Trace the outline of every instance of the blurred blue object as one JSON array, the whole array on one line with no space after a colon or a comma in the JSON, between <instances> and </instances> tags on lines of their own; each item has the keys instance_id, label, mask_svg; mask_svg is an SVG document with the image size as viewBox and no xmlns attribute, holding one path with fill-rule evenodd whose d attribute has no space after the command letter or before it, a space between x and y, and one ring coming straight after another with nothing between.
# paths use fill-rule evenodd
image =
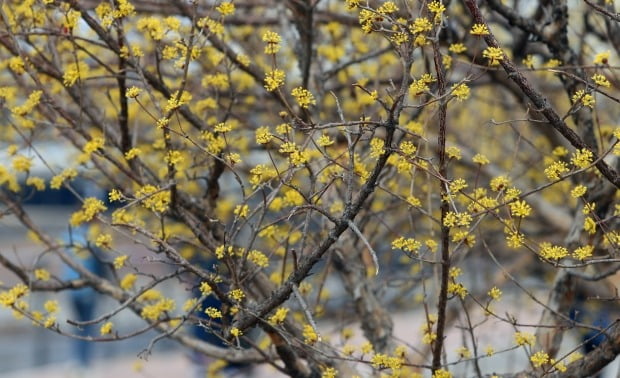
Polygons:
<instances>
[{"instance_id":1,"label":"blurred blue object","mask_svg":"<svg viewBox=\"0 0 620 378\"><path fill-rule=\"evenodd\" d=\"M62 239L69 245L68 252L74 260L80 262L89 272L102 277L105 275L105 267L100 258L101 251L94 247L88 245L87 236L88 227L84 225L69 231ZM81 322L92 320L94 315L97 302L99 298L97 293L92 287L87 287L69 291L69 298L73 312L73 320ZM92 342L76 339L73 346L75 355L80 365L85 367L91 363L92 357ZM76 333L82 336L95 336L97 328L93 325L88 325L77 329ZM74 280L80 278L80 273L66 265L63 274L63 279L68 280Z\"/></svg>"}]
</instances>

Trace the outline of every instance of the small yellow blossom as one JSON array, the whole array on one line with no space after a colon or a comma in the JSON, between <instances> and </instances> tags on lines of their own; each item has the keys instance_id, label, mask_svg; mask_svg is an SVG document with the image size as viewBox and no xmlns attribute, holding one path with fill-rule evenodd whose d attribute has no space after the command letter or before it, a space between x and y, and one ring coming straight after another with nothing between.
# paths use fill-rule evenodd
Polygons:
<instances>
[{"instance_id":1,"label":"small yellow blossom","mask_svg":"<svg viewBox=\"0 0 620 378\"><path fill-rule=\"evenodd\" d=\"M516 217L520 217L523 218L529 216L531 212L531 207L525 201L521 200L518 200L513 202L508 206L510 206L511 214Z\"/></svg>"},{"instance_id":2,"label":"small yellow blossom","mask_svg":"<svg viewBox=\"0 0 620 378\"><path fill-rule=\"evenodd\" d=\"M540 367L545 364L549 363L549 357L547 353L542 351L539 351L534 354L530 357L530 361L533 363L534 367Z\"/></svg>"},{"instance_id":3,"label":"small yellow blossom","mask_svg":"<svg viewBox=\"0 0 620 378\"><path fill-rule=\"evenodd\" d=\"M102 335L106 335L110 334L113 328L113 323L111 322L105 322L100 328L100 334Z\"/></svg>"},{"instance_id":4,"label":"small yellow blossom","mask_svg":"<svg viewBox=\"0 0 620 378\"><path fill-rule=\"evenodd\" d=\"M494 300L498 300L501 298L502 292L500 289L495 286L489 290L487 294L490 297Z\"/></svg>"},{"instance_id":5,"label":"small yellow blossom","mask_svg":"<svg viewBox=\"0 0 620 378\"><path fill-rule=\"evenodd\" d=\"M386 153L384 140L379 138L375 137L371 139L370 144L371 151L370 152L370 157L373 158L378 158L382 155Z\"/></svg>"},{"instance_id":6,"label":"small yellow blossom","mask_svg":"<svg viewBox=\"0 0 620 378\"><path fill-rule=\"evenodd\" d=\"M142 89L135 86L131 86L133 87L128 88L126 92L126 97L129 98L137 98L140 94L142 91Z\"/></svg>"},{"instance_id":7,"label":"small yellow blossom","mask_svg":"<svg viewBox=\"0 0 620 378\"><path fill-rule=\"evenodd\" d=\"M285 72L279 69L275 69L265 74L264 84L265 83L264 87L269 91L274 91L280 87L284 84L285 76Z\"/></svg>"},{"instance_id":8,"label":"small yellow blossom","mask_svg":"<svg viewBox=\"0 0 620 378\"><path fill-rule=\"evenodd\" d=\"M595 54L595 56L593 62L596 66L598 64L601 65L608 65L609 63L610 55L610 51L608 50L603 52Z\"/></svg>"},{"instance_id":9,"label":"small yellow blossom","mask_svg":"<svg viewBox=\"0 0 620 378\"><path fill-rule=\"evenodd\" d=\"M514 339L516 344L520 346L526 345L533 346L535 343L536 338L533 334L526 332L516 332L514 335Z\"/></svg>"},{"instance_id":10,"label":"small yellow blossom","mask_svg":"<svg viewBox=\"0 0 620 378\"><path fill-rule=\"evenodd\" d=\"M461 84L457 84L453 85L452 90L453 95L460 101L463 101L469 98L470 94L470 89L466 84L462 83Z\"/></svg>"},{"instance_id":11,"label":"small yellow blossom","mask_svg":"<svg viewBox=\"0 0 620 378\"><path fill-rule=\"evenodd\" d=\"M593 158L593 154L589 149L582 149L576 150L573 154L571 158L571 163L579 168L585 168L592 164Z\"/></svg>"},{"instance_id":12,"label":"small yellow blossom","mask_svg":"<svg viewBox=\"0 0 620 378\"><path fill-rule=\"evenodd\" d=\"M596 74L592 76L592 79L597 85L608 88L611 87L611 83L609 81L604 75L600 74Z\"/></svg>"},{"instance_id":13,"label":"small yellow blossom","mask_svg":"<svg viewBox=\"0 0 620 378\"><path fill-rule=\"evenodd\" d=\"M298 87L293 89L291 93L296 100L300 107L307 108L311 105L317 104L311 92L306 89L302 87Z\"/></svg>"},{"instance_id":14,"label":"small yellow blossom","mask_svg":"<svg viewBox=\"0 0 620 378\"><path fill-rule=\"evenodd\" d=\"M129 273L123 277L120 282L120 287L125 290L128 290L132 288L135 283L137 279L137 275L133 273Z\"/></svg>"},{"instance_id":15,"label":"small yellow blossom","mask_svg":"<svg viewBox=\"0 0 620 378\"><path fill-rule=\"evenodd\" d=\"M591 94L587 93L583 90L578 90L572 97L572 101L575 103L580 102L585 106L592 108L595 103L595 98Z\"/></svg>"},{"instance_id":16,"label":"small yellow blossom","mask_svg":"<svg viewBox=\"0 0 620 378\"><path fill-rule=\"evenodd\" d=\"M489 34L489 31L486 25L484 24L474 24L471 29L470 32L472 35L480 36Z\"/></svg>"},{"instance_id":17,"label":"small yellow blossom","mask_svg":"<svg viewBox=\"0 0 620 378\"><path fill-rule=\"evenodd\" d=\"M34 272L35 279L43 281L45 281L49 280L51 276L49 271L45 269L35 269Z\"/></svg>"},{"instance_id":18,"label":"small yellow blossom","mask_svg":"<svg viewBox=\"0 0 620 378\"><path fill-rule=\"evenodd\" d=\"M594 249L595 248L591 245L588 245L577 248L573 253L573 258L577 259L582 261L592 256Z\"/></svg>"},{"instance_id":19,"label":"small yellow blossom","mask_svg":"<svg viewBox=\"0 0 620 378\"><path fill-rule=\"evenodd\" d=\"M489 159L484 155L479 153L475 155L474 156L472 159L473 162L480 165L485 165L490 163Z\"/></svg>"},{"instance_id":20,"label":"small yellow blossom","mask_svg":"<svg viewBox=\"0 0 620 378\"><path fill-rule=\"evenodd\" d=\"M236 301L241 301L245 297L245 293L240 289L233 289L235 290L230 291L228 295L230 298Z\"/></svg>"},{"instance_id":21,"label":"small yellow blossom","mask_svg":"<svg viewBox=\"0 0 620 378\"><path fill-rule=\"evenodd\" d=\"M582 196L586 193L587 189L587 187L583 185L580 184L571 190L571 193L570 193L573 198L578 198Z\"/></svg>"},{"instance_id":22,"label":"small yellow blossom","mask_svg":"<svg viewBox=\"0 0 620 378\"><path fill-rule=\"evenodd\" d=\"M318 335L312 326L308 324L305 324L302 331L302 335L304 338L304 342L309 345L313 345L314 344L319 340L319 336Z\"/></svg>"},{"instance_id":23,"label":"small yellow blossom","mask_svg":"<svg viewBox=\"0 0 620 378\"><path fill-rule=\"evenodd\" d=\"M268 31L263 34L262 38L263 42L265 42L268 44L265 46L264 53L267 54L276 54L280 50L281 46L280 44L282 40L281 36L277 33L272 31Z\"/></svg>"},{"instance_id":24,"label":"small yellow blossom","mask_svg":"<svg viewBox=\"0 0 620 378\"><path fill-rule=\"evenodd\" d=\"M230 2L222 2L216 9L222 16L226 16L234 14L235 10L235 7L234 3Z\"/></svg>"},{"instance_id":25,"label":"small yellow blossom","mask_svg":"<svg viewBox=\"0 0 620 378\"><path fill-rule=\"evenodd\" d=\"M120 269L124 266L125 266L128 256L126 255L122 255L115 258L113 264L115 269Z\"/></svg>"},{"instance_id":26,"label":"small yellow blossom","mask_svg":"<svg viewBox=\"0 0 620 378\"><path fill-rule=\"evenodd\" d=\"M483 51L482 56L488 59L489 59L489 65L494 66L499 65L499 62L503 60L504 55L503 51L499 48L495 47L488 47Z\"/></svg>"}]
</instances>

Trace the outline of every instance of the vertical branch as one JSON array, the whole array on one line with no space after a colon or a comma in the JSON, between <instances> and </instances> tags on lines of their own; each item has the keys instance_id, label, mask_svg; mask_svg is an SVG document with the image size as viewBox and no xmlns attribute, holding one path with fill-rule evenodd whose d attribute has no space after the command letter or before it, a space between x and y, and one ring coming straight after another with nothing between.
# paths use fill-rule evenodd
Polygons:
<instances>
[{"instance_id":1,"label":"vertical branch","mask_svg":"<svg viewBox=\"0 0 620 378\"><path fill-rule=\"evenodd\" d=\"M433 372L439 369L441 365L441 354L443 347L444 330L446 322L446 313L448 290L449 271L450 267L449 244L449 227L444 225L444 219L449 210L449 203L443 199L448 195L444 181L440 179L441 225L441 283L437 309L438 313L437 330L437 338L433 347L433 351L432 368ZM447 126L446 123L447 101L444 96L446 89L445 74L440 53L438 44L434 41L433 45L435 70L437 75L438 89L438 95L440 102L438 116L439 127L438 138L439 173L442 178L447 178L446 141Z\"/></svg>"},{"instance_id":2,"label":"vertical branch","mask_svg":"<svg viewBox=\"0 0 620 378\"><path fill-rule=\"evenodd\" d=\"M123 153L125 153L131 149L131 138L128 123L128 100L126 96L127 89L126 82L127 66L126 58L121 54L119 54L119 71L117 75L117 81L119 90L120 112L118 118L121 136L121 141L120 146ZM122 48L125 40L123 31L122 18L117 21L116 27L118 38L118 45Z\"/></svg>"},{"instance_id":3,"label":"vertical branch","mask_svg":"<svg viewBox=\"0 0 620 378\"><path fill-rule=\"evenodd\" d=\"M299 60L300 70L302 74L302 85L304 88L308 88L312 58L314 33L313 27L314 11L314 6L311 0L289 0L289 6L293 14L293 21L299 34L300 39L299 54Z\"/></svg>"}]
</instances>

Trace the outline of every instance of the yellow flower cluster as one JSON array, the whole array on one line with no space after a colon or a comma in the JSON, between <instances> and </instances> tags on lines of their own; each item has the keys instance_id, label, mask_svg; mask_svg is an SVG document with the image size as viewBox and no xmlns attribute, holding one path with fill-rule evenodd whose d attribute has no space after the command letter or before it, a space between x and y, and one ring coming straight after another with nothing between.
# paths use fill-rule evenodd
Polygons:
<instances>
[{"instance_id":1,"label":"yellow flower cluster","mask_svg":"<svg viewBox=\"0 0 620 378\"><path fill-rule=\"evenodd\" d=\"M552 260L556 260L561 259L568 256L568 251L565 247L561 246L553 245L547 242L540 243L540 248L539 252L540 256L546 259Z\"/></svg>"},{"instance_id":2,"label":"yellow flower cluster","mask_svg":"<svg viewBox=\"0 0 620 378\"><path fill-rule=\"evenodd\" d=\"M488 59L489 61L489 65L494 66L499 65L499 62L503 60L504 56L504 55L503 51L499 48L495 47L488 47L483 51L482 56Z\"/></svg>"},{"instance_id":3,"label":"yellow flower cluster","mask_svg":"<svg viewBox=\"0 0 620 378\"><path fill-rule=\"evenodd\" d=\"M14 170L18 172L28 172L32 165L32 159L22 155L17 155L12 159L12 163L11 163Z\"/></svg>"},{"instance_id":4,"label":"yellow flower cluster","mask_svg":"<svg viewBox=\"0 0 620 378\"><path fill-rule=\"evenodd\" d=\"M591 245L588 245L577 248L573 253L573 258L577 259L582 261L592 256L594 249L595 248Z\"/></svg>"},{"instance_id":5,"label":"yellow flower cluster","mask_svg":"<svg viewBox=\"0 0 620 378\"><path fill-rule=\"evenodd\" d=\"M514 337L515 343L519 346L529 345L530 346L534 346L536 338L533 334L526 332L515 332Z\"/></svg>"},{"instance_id":6,"label":"yellow flower cluster","mask_svg":"<svg viewBox=\"0 0 620 378\"><path fill-rule=\"evenodd\" d=\"M386 153L385 146L385 142L384 140L379 138L373 137L370 142L370 157L373 158L378 158L382 155Z\"/></svg>"},{"instance_id":7,"label":"yellow flower cluster","mask_svg":"<svg viewBox=\"0 0 620 378\"><path fill-rule=\"evenodd\" d=\"M549 356L547 353L543 351L539 351L534 354L530 357L530 361L533 363L534 367L540 367L545 364L549 363Z\"/></svg>"},{"instance_id":8,"label":"yellow flower cluster","mask_svg":"<svg viewBox=\"0 0 620 378\"><path fill-rule=\"evenodd\" d=\"M269 266L269 260L267 256L263 253L257 250L251 250L248 254L248 260L249 260L255 264L260 267L265 267Z\"/></svg>"},{"instance_id":9,"label":"yellow flower cluster","mask_svg":"<svg viewBox=\"0 0 620 378\"><path fill-rule=\"evenodd\" d=\"M500 289L495 286L492 288L491 288L487 294L488 294L488 296L494 300L498 300L501 298L502 292Z\"/></svg>"},{"instance_id":10,"label":"yellow flower cluster","mask_svg":"<svg viewBox=\"0 0 620 378\"><path fill-rule=\"evenodd\" d=\"M204 311L206 315L213 319L217 319L222 318L222 314L221 311L216 308L212 307L209 307L204 310Z\"/></svg>"},{"instance_id":11,"label":"yellow flower cluster","mask_svg":"<svg viewBox=\"0 0 620 378\"><path fill-rule=\"evenodd\" d=\"M12 113L19 116L23 116L31 112L40 102L41 97L43 92L39 90L35 90L30 94L25 102L20 106L13 107L11 110Z\"/></svg>"},{"instance_id":12,"label":"yellow flower cluster","mask_svg":"<svg viewBox=\"0 0 620 378\"><path fill-rule=\"evenodd\" d=\"M522 200L518 200L513 202L509 204L512 216L523 218L526 217L530 215L532 210L529 204L526 202Z\"/></svg>"},{"instance_id":13,"label":"yellow flower cluster","mask_svg":"<svg viewBox=\"0 0 620 378\"><path fill-rule=\"evenodd\" d=\"M234 3L230 2L222 2L216 9L222 16L226 16L234 14L235 10L235 7Z\"/></svg>"},{"instance_id":14,"label":"yellow flower cluster","mask_svg":"<svg viewBox=\"0 0 620 378\"><path fill-rule=\"evenodd\" d=\"M102 201L96 198L92 197L87 197L84 201L81 209L78 211L72 214L69 223L74 227L79 225L85 222L91 221L96 215L103 211L107 210L107 208Z\"/></svg>"},{"instance_id":15,"label":"yellow flower cluster","mask_svg":"<svg viewBox=\"0 0 620 378\"><path fill-rule=\"evenodd\" d=\"M111 322L105 322L100 328L100 334L102 335L106 335L110 334L113 328L113 323Z\"/></svg>"},{"instance_id":16,"label":"yellow flower cluster","mask_svg":"<svg viewBox=\"0 0 620 378\"><path fill-rule=\"evenodd\" d=\"M474 24L471 29L470 32L472 35L480 36L489 34L489 31L486 25L484 24Z\"/></svg>"},{"instance_id":17,"label":"yellow flower cluster","mask_svg":"<svg viewBox=\"0 0 620 378\"><path fill-rule=\"evenodd\" d=\"M20 283L14 286L7 291L0 292L0 305L6 307L10 307L14 305L19 299L29 294L29 288L25 285Z\"/></svg>"},{"instance_id":18,"label":"yellow flower cluster","mask_svg":"<svg viewBox=\"0 0 620 378\"><path fill-rule=\"evenodd\" d=\"M295 87L291 93L296 100L300 107L307 108L311 105L317 104L312 93L306 89L302 87Z\"/></svg>"},{"instance_id":19,"label":"yellow flower cluster","mask_svg":"<svg viewBox=\"0 0 620 378\"><path fill-rule=\"evenodd\" d=\"M381 353L376 353L371 359L371 365L376 369L388 368L391 369L401 369L403 362L403 358L389 356Z\"/></svg>"},{"instance_id":20,"label":"yellow flower cluster","mask_svg":"<svg viewBox=\"0 0 620 378\"><path fill-rule=\"evenodd\" d=\"M400 237L392 241L392 249L400 249L404 251L411 252L417 252L420 248L422 244L418 241L413 238L408 238Z\"/></svg>"},{"instance_id":21,"label":"yellow flower cluster","mask_svg":"<svg viewBox=\"0 0 620 378\"><path fill-rule=\"evenodd\" d=\"M161 20L155 17L143 17L138 20L137 25L137 29L140 31L145 32L148 36L154 40L158 41L163 39L165 30Z\"/></svg>"},{"instance_id":22,"label":"yellow flower cluster","mask_svg":"<svg viewBox=\"0 0 620 378\"><path fill-rule=\"evenodd\" d=\"M308 324L305 324L302 331L302 335L304 338L304 342L309 345L313 345L314 344L319 340L319 336L318 335L312 326Z\"/></svg>"},{"instance_id":23,"label":"yellow flower cluster","mask_svg":"<svg viewBox=\"0 0 620 378\"><path fill-rule=\"evenodd\" d=\"M452 87L452 94L456 97L458 101L463 101L469 98L470 94L470 89L466 84L462 83L460 84L454 84Z\"/></svg>"},{"instance_id":24,"label":"yellow flower cluster","mask_svg":"<svg viewBox=\"0 0 620 378\"><path fill-rule=\"evenodd\" d=\"M569 171L568 167L566 163L562 161L556 161L544 169L544 173L550 181L551 180L556 180L560 179L560 176L565 173Z\"/></svg>"},{"instance_id":25,"label":"yellow flower cluster","mask_svg":"<svg viewBox=\"0 0 620 378\"><path fill-rule=\"evenodd\" d=\"M571 158L571 163L579 168L585 168L592 164L593 158L593 154L589 149L582 149L576 150L573 154Z\"/></svg>"},{"instance_id":26,"label":"yellow flower cluster","mask_svg":"<svg viewBox=\"0 0 620 378\"><path fill-rule=\"evenodd\" d=\"M279 324L283 323L289 311L289 309L285 307L279 307L273 315L269 318L269 322L272 324Z\"/></svg>"},{"instance_id":27,"label":"yellow flower cluster","mask_svg":"<svg viewBox=\"0 0 620 378\"><path fill-rule=\"evenodd\" d=\"M146 185L141 188L135 193L135 197L140 200L141 204L146 208L158 212L165 212L168 208L170 201L170 192L167 190L162 190L152 185Z\"/></svg>"},{"instance_id":28,"label":"yellow flower cluster","mask_svg":"<svg viewBox=\"0 0 620 378\"><path fill-rule=\"evenodd\" d=\"M265 42L268 44L265 46L264 53L267 54L275 54L281 49L281 45L282 37L277 33L272 31L268 31L263 34L262 38L263 42Z\"/></svg>"},{"instance_id":29,"label":"yellow flower cluster","mask_svg":"<svg viewBox=\"0 0 620 378\"><path fill-rule=\"evenodd\" d=\"M279 69L275 69L270 71L265 74L264 87L269 91L273 91L277 89L283 85L285 78L285 72Z\"/></svg>"},{"instance_id":30,"label":"yellow flower cluster","mask_svg":"<svg viewBox=\"0 0 620 378\"><path fill-rule=\"evenodd\" d=\"M144 307L141 312L141 317L147 320L151 321L155 321L160 318L163 313L172 311L175 307L175 303L174 300L167 298L163 298L154 304L148 305Z\"/></svg>"},{"instance_id":31,"label":"yellow flower cluster","mask_svg":"<svg viewBox=\"0 0 620 378\"><path fill-rule=\"evenodd\" d=\"M473 219L470 213L464 212L454 213L456 212L449 211L444 218L443 225L447 227L452 227L459 226L468 227Z\"/></svg>"},{"instance_id":32,"label":"yellow flower cluster","mask_svg":"<svg viewBox=\"0 0 620 378\"><path fill-rule=\"evenodd\" d=\"M586 93L585 90L578 90L572 97L572 101L575 103L581 102L583 105L588 107L593 108L595 101L594 97L590 93Z\"/></svg>"}]
</instances>

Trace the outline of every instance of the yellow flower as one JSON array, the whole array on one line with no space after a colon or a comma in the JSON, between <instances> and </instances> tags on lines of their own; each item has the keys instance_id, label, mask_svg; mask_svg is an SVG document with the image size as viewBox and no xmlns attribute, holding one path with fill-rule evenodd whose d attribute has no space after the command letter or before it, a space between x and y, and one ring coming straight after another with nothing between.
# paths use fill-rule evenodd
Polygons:
<instances>
[{"instance_id":1,"label":"yellow flower","mask_svg":"<svg viewBox=\"0 0 620 378\"><path fill-rule=\"evenodd\" d=\"M490 163L489 159L486 156L482 154L478 153L472 159L473 162L480 165L485 165Z\"/></svg>"},{"instance_id":2,"label":"yellow flower","mask_svg":"<svg viewBox=\"0 0 620 378\"><path fill-rule=\"evenodd\" d=\"M204 312L211 318L213 319L217 319L222 318L222 314L221 311L213 307L207 307Z\"/></svg>"},{"instance_id":3,"label":"yellow flower","mask_svg":"<svg viewBox=\"0 0 620 378\"><path fill-rule=\"evenodd\" d=\"M115 258L113 264L115 269L119 269L125 266L128 256L126 255L122 255Z\"/></svg>"},{"instance_id":4,"label":"yellow flower","mask_svg":"<svg viewBox=\"0 0 620 378\"><path fill-rule=\"evenodd\" d=\"M595 99L594 98L591 94L587 93L583 90L578 90L572 97L572 101L575 103L580 102L585 106L592 108L595 103Z\"/></svg>"},{"instance_id":5,"label":"yellow flower","mask_svg":"<svg viewBox=\"0 0 620 378\"><path fill-rule=\"evenodd\" d=\"M470 95L470 89L466 84L462 83L460 84L454 84L452 87L452 92L455 97L460 101L462 101L468 99Z\"/></svg>"},{"instance_id":6,"label":"yellow flower","mask_svg":"<svg viewBox=\"0 0 620 378\"><path fill-rule=\"evenodd\" d=\"M531 362L533 363L534 367L540 367L545 364L549 363L549 358L548 354L542 351L539 351L530 357Z\"/></svg>"},{"instance_id":7,"label":"yellow flower","mask_svg":"<svg viewBox=\"0 0 620 378\"><path fill-rule=\"evenodd\" d=\"M431 22L425 17L420 17L422 18L416 18L413 23L413 24L409 26L409 29L412 34L416 34L432 30L433 26Z\"/></svg>"},{"instance_id":8,"label":"yellow flower","mask_svg":"<svg viewBox=\"0 0 620 378\"><path fill-rule=\"evenodd\" d=\"M521 200L518 200L513 202L508 206L510 206L511 214L514 216L523 218L529 216L531 212L531 207L525 201Z\"/></svg>"},{"instance_id":9,"label":"yellow flower","mask_svg":"<svg viewBox=\"0 0 620 378\"><path fill-rule=\"evenodd\" d=\"M269 322L272 324L279 324L283 323L289 311L289 309L285 307L279 307L273 315L269 318Z\"/></svg>"},{"instance_id":10,"label":"yellow flower","mask_svg":"<svg viewBox=\"0 0 620 378\"><path fill-rule=\"evenodd\" d=\"M143 89L133 86L126 90L126 97L129 98L135 98L139 96Z\"/></svg>"},{"instance_id":11,"label":"yellow flower","mask_svg":"<svg viewBox=\"0 0 620 378\"><path fill-rule=\"evenodd\" d=\"M111 322L107 322L103 324L100 329L100 334L103 335L107 335L111 333L113 327L113 323Z\"/></svg>"},{"instance_id":12,"label":"yellow flower","mask_svg":"<svg viewBox=\"0 0 620 378\"><path fill-rule=\"evenodd\" d=\"M265 46L264 53L267 54L276 54L280 50L281 46L280 44L282 40L280 35L277 33L272 31L268 31L263 34L262 38L263 42L265 42L268 44Z\"/></svg>"},{"instance_id":13,"label":"yellow flower","mask_svg":"<svg viewBox=\"0 0 620 378\"><path fill-rule=\"evenodd\" d=\"M32 160L29 158L25 156L21 155L18 155L13 158L12 162L12 166L15 171L20 172L28 172L30 169L32 165Z\"/></svg>"},{"instance_id":14,"label":"yellow flower","mask_svg":"<svg viewBox=\"0 0 620 378\"><path fill-rule=\"evenodd\" d=\"M34 275L37 280L45 281L49 280L51 276L49 271L45 269L37 269L34 271Z\"/></svg>"},{"instance_id":15,"label":"yellow flower","mask_svg":"<svg viewBox=\"0 0 620 378\"><path fill-rule=\"evenodd\" d=\"M238 337L242 335L243 334L242 331L235 327L232 327L230 331L230 334L235 337Z\"/></svg>"},{"instance_id":16,"label":"yellow flower","mask_svg":"<svg viewBox=\"0 0 620 378\"><path fill-rule=\"evenodd\" d=\"M371 151L370 152L370 157L373 158L377 158L386 153L384 140L379 138L375 137L371 139L370 144Z\"/></svg>"},{"instance_id":17,"label":"yellow flower","mask_svg":"<svg viewBox=\"0 0 620 378\"><path fill-rule=\"evenodd\" d=\"M455 44L451 44L448 49L449 51L454 53L457 54L464 52L467 50L466 46L462 43L453 43Z\"/></svg>"},{"instance_id":18,"label":"yellow flower","mask_svg":"<svg viewBox=\"0 0 620 378\"><path fill-rule=\"evenodd\" d=\"M241 301L245 297L245 293L240 289L235 289L230 292L229 292L228 296L232 299L236 301Z\"/></svg>"},{"instance_id":19,"label":"yellow flower","mask_svg":"<svg viewBox=\"0 0 620 378\"><path fill-rule=\"evenodd\" d=\"M602 52L595 55L593 62L596 66L598 64L602 65L606 65L609 64L610 52L609 50Z\"/></svg>"},{"instance_id":20,"label":"yellow flower","mask_svg":"<svg viewBox=\"0 0 620 378\"><path fill-rule=\"evenodd\" d=\"M222 2L216 9L222 16L226 16L234 14L235 10L235 5L231 2Z\"/></svg>"},{"instance_id":21,"label":"yellow flower","mask_svg":"<svg viewBox=\"0 0 620 378\"><path fill-rule=\"evenodd\" d=\"M504 55L503 51L499 48L495 47L488 47L483 51L482 56L488 59L489 59L489 63L492 67L493 66L499 65L499 62L503 60Z\"/></svg>"},{"instance_id":22,"label":"yellow flower","mask_svg":"<svg viewBox=\"0 0 620 378\"><path fill-rule=\"evenodd\" d=\"M611 84L607 78L604 75L600 74L596 74L592 76L592 79L597 85L608 88L612 85Z\"/></svg>"},{"instance_id":23,"label":"yellow flower","mask_svg":"<svg viewBox=\"0 0 620 378\"><path fill-rule=\"evenodd\" d=\"M279 69L275 69L265 74L264 84L265 83L264 87L269 91L274 91L280 87L284 84L285 76L285 72Z\"/></svg>"},{"instance_id":24,"label":"yellow flower","mask_svg":"<svg viewBox=\"0 0 620 378\"><path fill-rule=\"evenodd\" d=\"M317 141L317 144L322 147L326 147L331 145L335 143L334 142L330 137L330 136L326 134L322 134Z\"/></svg>"},{"instance_id":25,"label":"yellow flower","mask_svg":"<svg viewBox=\"0 0 620 378\"><path fill-rule=\"evenodd\" d=\"M237 205L234 210L233 213L241 218L245 218L248 216L249 210L249 206L246 204L242 205Z\"/></svg>"},{"instance_id":26,"label":"yellow flower","mask_svg":"<svg viewBox=\"0 0 620 378\"><path fill-rule=\"evenodd\" d=\"M578 248L573 252L573 256L574 258L582 261L592 256L594 249L594 247L590 245L586 245Z\"/></svg>"},{"instance_id":27,"label":"yellow flower","mask_svg":"<svg viewBox=\"0 0 620 378\"><path fill-rule=\"evenodd\" d=\"M266 144L270 142L273 138L273 136L270 132L270 130L268 126L262 126L257 129L255 133L256 135L256 142L259 144Z\"/></svg>"},{"instance_id":28,"label":"yellow flower","mask_svg":"<svg viewBox=\"0 0 620 378\"><path fill-rule=\"evenodd\" d=\"M307 108L311 105L317 104L311 92L306 89L302 87L298 87L293 89L291 93L295 98L300 107Z\"/></svg>"},{"instance_id":29,"label":"yellow flower","mask_svg":"<svg viewBox=\"0 0 620 378\"><path fill-rule=\"evenodd\" d=\"M573 189L571 191L571 193L570 193L573 198L578 198L582 196L586 193L587 189L587 187L583 185L578 185Z\"/></svg>"},{"instance_id":30,"label":"yellow flower","mask_svg":"<svg viewBox=\"0 0 620 378\"><path fill-rule=\"evenodd\" d=\"M128 290L132 288L135 283L137 279L137 275L133 273L129 273L123 277L120 282L120 287L125 290Z\"/></svg>"},{"instance_id":31,"label":"yellow flower","mask_svg":"<svg viewBox=\"0 0 620 378\"><path fill-rule=\"evenodd\" d=\"M319 339L318 335L312 326L308 324L305 324L303 328L302 334L304 338L304 342L307 344L312 345L316 343Z\"/></svg>"},{"instance_id":32,"label":"yellow flower","mask_svg":"<svg viewBox=\"0 0 620 378\"><path fill-rule=\"evenodd\" d=\"M474 24L471 29L470 33L473 35L480 36L489 34L489 31L486 25L484 24Z\"/></svg>"},{"instance_id":33,"label":"yellow flower","mask_svg":"<svg viewBox=\"0 0 620 378\"><path fill-rule=\"evenodd\" d=\"M535 343L536 338L533 334L525 332L516 332L514 335L514 339L516 344L520 346L527 345L533 346Z\"/></svg>"},{"instance_id":34,"label":"yellow flower","mask_svg":"<svg viewBox=\"0 0 620 378\"><path fill-rule=\"evenodd\" d=\"M490 297L495 300L499 300L501 298L502 292L500 289L494 286L493 288L489 290L488 295Z\"/></svg>"},{"instance_id":35,"label":"yellow flower","mask_svg":"<svg viewBox=\"0 0 620 378\"><path fill-rule=\"evenodd\" d=\"M571 158L571 163L579 168L585 168L592 164L593 157L593 153L587 149L583 149L577 150L573 154Z\"/></svg>"}]
</instances>

